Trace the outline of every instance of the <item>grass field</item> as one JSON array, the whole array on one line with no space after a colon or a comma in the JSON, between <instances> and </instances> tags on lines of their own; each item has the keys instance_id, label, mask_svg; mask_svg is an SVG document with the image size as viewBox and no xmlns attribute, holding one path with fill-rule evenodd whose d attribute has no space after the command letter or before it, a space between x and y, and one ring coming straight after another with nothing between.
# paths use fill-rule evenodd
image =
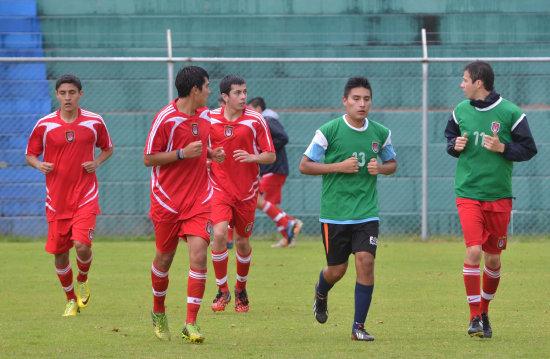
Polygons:
<instances>
[{"instance_id":1,"label":"grass field","mask_svg":"<svg viewBox=\"0 0 550 359\"><path fill-rule=\"evenodd\" d=\"M317 323L312 314L313 287L324 261L322 245L319 241L301 241L294 249L272 249L269 241L254 241L252 263L248 286L251 308L249 313L236 313L232 302L224 313L214 313L208 308L217 290L213 270L210 263L205 298L197 320L207 341L199 345L189 344L178 337L185 320L188 264L186 245L181 245L171 270L167 302L167 312L173 337L172 342L160 342L153 336L150 315L152 300L150 270L154 249L154 242L97 241L94 246L94 260L90 273L91 305L75 318L61 318L66 300L54 270L52 256L43 251L43 242L0 242L0 357L5 358L281 358L345 358L362 356L372 358L538 358L549 357L550 241L511 242L503 255L502 280L497 296L491 305L491 319L494 335L492 340L467 337L468 311L462 279L463 245L460 241L426 242L385 241L381 238L377 259L375 293L365 328L377 339L372 343L352 342L349 338L353 316L353 293L355 272L352 265L345 278L334 287L329 296L329 321L322 325ZM235 281L235 257L231 249L228 279L231 287ZM77 271L73 251L70 260Z\"/></svg>"}]
</instances>

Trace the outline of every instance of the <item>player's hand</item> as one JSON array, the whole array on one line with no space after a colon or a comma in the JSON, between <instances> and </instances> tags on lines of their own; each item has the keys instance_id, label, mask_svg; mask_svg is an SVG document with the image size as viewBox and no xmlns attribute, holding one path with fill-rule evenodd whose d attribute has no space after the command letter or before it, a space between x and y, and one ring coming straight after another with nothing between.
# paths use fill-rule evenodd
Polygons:
<instances>
[{"instance_id":1,"label":"player's hand","mask_svg":"<svg viewBox=\"0 0 550 359\"><path fill-rule=\"evenodd\" d=\"M211 152L211 159L216 162L218 163L222 163L224 160L226 155L223 149L223 147L217 147L219 148L212 149Z\"/></svg>"},{"instance_id":2,"label":"player's hand","mask_svg":"<svg viewBox=\"0 0 550 359\"><path fill-rule=\"evenodd\" d=\"M468 142L467 133L464 133L463 136L457 137L455 143L454 149L458 152L462 152L465 148Z\"/></svg>"},{"instance_id":3,"label":"player's hand","mask_svg":"<svg viewBox=\"0 0 550 359\"><path fill-rule=\"evenodd\" d=\"M99 162L95 160L93 161L89 161L82 163L82 167L86 170L87 173L93 173L99 166Z\"/></svg>"},{"instance_id":4,"label":"player's hand","mask_svg":"<svg viewBox=\"0 0 550 359\"><path fill-rule=\"evenodd\" d=\"M39 171L45 175L49 173L53 170L54 166L53 163L45 162L39 162L37 168Z\"/></svg>"},{"instance_id":5,"label":"player's hand","mask_svg":"<svg viewBox=\"0 0 550 359\"><path fill-rule=\"evenodd\" d=\"M341 162L341 168L340 172L345 173L356 173L359 171L358 160L356 157L351 157Z\"/></svg>"},{"instance_id":6,"label":"player's hand","mask_svg":"<svg viewBox=\"0 0 550 359\"><path fill-rule=\"evenodd\" d=\"M371 175L376 175L380 174L380 170L379 163L375 158L371 158L367 166L368 173Z\"/></svg>"},{"instance_id":7,"label":"player's hand","mask_svg":"<svg viewBox=\"0 0 550 359\"><path fill-rule=\"evenodd\" d=\"M484 147L490 151L494 152L498 152L500 153L504 152L505 144L501 143L497 132L493 130L493 136L488 135L484 135Z\"/></svg>"},{"instance_id":8,"label":"player's hand","mask_svg":"<svg viewBox=\"0 0 550 359\"><path fill-rule=\"evenodd\" d=\"M203 148L203 143L199 140L200 141L196 141L192 142L185 147L183 148L183 152L184 158L195 158L201 155Z\"/></svg>"},{"instance_id":9,"label":"player's hand","mask_svg":"<svg viewBox=\"0 0 550 359\"><path fill-rule=\"evenodd\" d=\"M241 162L248 163L257 162L257 156L250 154L247 152L243 150L235 150L233 154L233 157L236 162Z\"/></svg>"}]
</instances>

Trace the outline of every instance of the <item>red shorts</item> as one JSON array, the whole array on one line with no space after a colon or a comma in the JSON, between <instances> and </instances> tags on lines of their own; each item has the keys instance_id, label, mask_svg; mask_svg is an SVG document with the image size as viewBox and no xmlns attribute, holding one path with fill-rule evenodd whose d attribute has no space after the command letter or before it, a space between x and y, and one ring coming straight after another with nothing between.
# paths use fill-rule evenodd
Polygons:
<instances>
[{"instance_id":1,"label":"red shorts","mask_svg":"<svg viewBox=\"0 0 550 359\"><path fill-rule=\"evenodd\" d=\"M262 176L259 189L262 196L266 200L274 204L280 204L282 196L282 188L285 182L287 177L286 175L271 173L267 173Z\"/></svg>"},{"instance_id":2,"label":"red shorts","mask_svg":"<svg viewBox=\"0 0 550 359\"><path fill-rule=\"evenodd\" d=\"M481 245L484 252L495 254L500 254L502 250L506 249L507 239L507 231L510 220L510 216L512 208L512 199L502 199L495 201L481 201L463 198L457 198L456 203L466 245L468 247L476 245Z\"/></svg>"},{"instance_id":3,"label":"red shorts","mask_svg":"<svg viewBox=\"0 0 550 359\"><path fill-rule=\"evenodd\" d=\"M73 218L50 221L47 240L45 248L46 251L52 254L60 254L70 250L73 246L73 241L77 241L91 247L95 230L96 214L90 213L77 213Z\"/></svg>"},{"instance_id":4,"label":"red shorts","mask_svg":"<svg viewBox=\"0 0 550 359\"><path fill-rule=\"evenodd\" d=\"M175 251L179 242L179 238L183 238L184 241L188 241L186 235L197 236L202 238L210 244L210 236L213 232L212 223L210 219L209 213L202 213L188 219L175 222L165 222L153 221L155 232L156 247L159 252L164 253L169 253Z\"/></svg>"},{"instance_id":5,"label":"red shorts","mask_svg":"<svg viewBox=\"0 0 550 359\"><path fill-rule=\"evenodd\" d=\"M224 221L229 221L229 225L234 228L241 237L247 238L251 236L254 223L257 200L257 196L245 201L233 200L226 197L225 194L219 191L215 191L212 200L212 220L214 225Z\"/></svg>"}]
</instances>

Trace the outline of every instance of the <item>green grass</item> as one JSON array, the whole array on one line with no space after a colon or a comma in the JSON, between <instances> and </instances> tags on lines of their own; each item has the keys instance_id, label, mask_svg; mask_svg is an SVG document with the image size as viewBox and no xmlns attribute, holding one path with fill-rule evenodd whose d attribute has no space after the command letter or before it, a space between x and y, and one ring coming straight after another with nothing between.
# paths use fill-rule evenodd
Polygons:
<instances>
[{"instance_id":1,"label":"green grass","mask_svg":"<svg viewBox=\"0 0 550 359\"><path fill-rule=\"evenodd\" d=\"M185 320L188 264L186 247L182 241L170 273L170 284L166 304L173 340L164 344L153 337L150 313L152 302L150 269L154 251L154 241L127 242L99 241L94 245L94 260L90 273L91 305L75 318L61 318L66 300L54 270L52 256L43 251L44 241L0 242L0 357L37 358L194 358L345 358L362 356L373 358L462 358L484 357L505 358L531 358L548 356L550 246L548 241L511 242L503 255L502 280L497 296L490 307L494 336L490 341L467 337L468 311L462 277L464 247L461 242L445 240L430 243L387 241L381 238L377 256L375 293L365 328L377 338L373 343L352 342L349 338L353 316L353 295L355 272L352 259L348 274L334 287L329 296L329 321L323 325L317 323L312 314L313 286L325 261L320 241L301 241L294 249L270 249L271 241L254 241L252 263L248 286L251 308L249 313L234 313L233 302L224 313L213 313L209 308L217 290L212 267L209 263L207 286L198 321L207 340L201 345L189 344L178 337ZM235 281L235 257L231 249L228 279L231 287ZM72 251L71 262L76 273L76 263Z\"/></svg>"}]
</instances>

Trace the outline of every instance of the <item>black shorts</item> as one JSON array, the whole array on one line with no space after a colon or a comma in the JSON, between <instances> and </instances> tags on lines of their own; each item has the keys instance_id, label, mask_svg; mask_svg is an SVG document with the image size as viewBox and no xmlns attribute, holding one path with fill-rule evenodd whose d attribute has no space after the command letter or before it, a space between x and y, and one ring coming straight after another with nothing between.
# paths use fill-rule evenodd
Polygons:
<instances>
[{"instance_id":1,"label":"black shorts","mask_svg":"<svg viewBox=\"0 0 550 359\"><path fill-rule=\"evenodd\" d=\"M321 223L322 237L326 255L327 265L332 266L341 264L347 262L350 254L358 252L368 252L375 256L376 254L379 226L379 221L371 221L357 224L339 224Z\"/></svg>"}]
</instances>

